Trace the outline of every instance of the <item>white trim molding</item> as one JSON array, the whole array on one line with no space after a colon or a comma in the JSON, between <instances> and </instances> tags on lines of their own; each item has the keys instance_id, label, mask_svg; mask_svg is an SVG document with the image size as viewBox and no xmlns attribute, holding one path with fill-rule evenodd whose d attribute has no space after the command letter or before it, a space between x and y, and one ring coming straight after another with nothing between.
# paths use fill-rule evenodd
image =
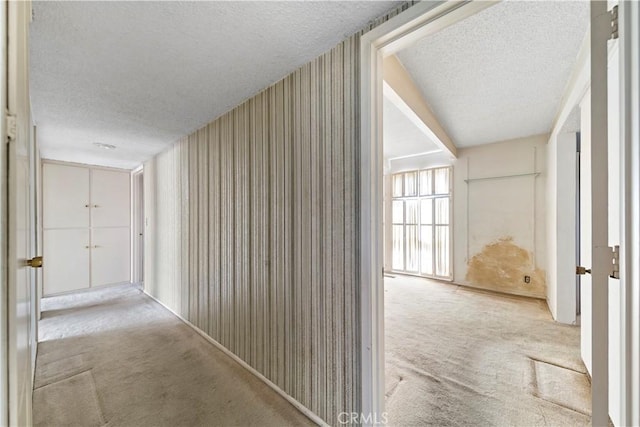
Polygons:
<instances>
[{"instance_id":1,"label":"white trim molding","mask_svg":"<svg viewBox=\"0 0 640 427\"><path fill-rule=\"evenodd\" d=\"M637 285L640 281L640 96L640 3L632 1L621 1L619 8L620 30L621 110L621 148L622 152L621 173L622 192L621 221L622 226L620 256L621 266L621 281L624 287L625 303L623 317L623 369L624 375L621 392L624 397L622 404L622 425L640 425L640 289Z\"/></svg>"}]
</instances>

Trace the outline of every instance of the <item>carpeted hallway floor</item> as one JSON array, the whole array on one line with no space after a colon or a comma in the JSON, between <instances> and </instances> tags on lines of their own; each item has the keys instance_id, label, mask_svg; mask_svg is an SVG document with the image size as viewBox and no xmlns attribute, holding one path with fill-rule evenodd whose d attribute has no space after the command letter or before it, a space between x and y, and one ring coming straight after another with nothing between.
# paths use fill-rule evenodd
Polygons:
<instances>
[{"instance_id":1,"label":"carpeted hallway floor","mask_svg":"<svg viewBox=\"0 0 640 427\"><path fill-rule=\"evenodd\" d=\"M385 280L385 321L386 403L389 425L396 426L432 425L437 426L575 426L590 424L590 387L580 355L580 328L554 323L544 301L489 293L449 284L398 275Z\"/></svg>"},{"instance_id":2,"label":"carpeted hallway floor","mask_svg":"<svg viewBox=\"0 0 640 427\"><path fill-rule=\"evenodd\" d=\"M135 287L129 285L94 290L87 292L43 299L34 394L34 425L39 426L217 426L262 426L315 425L275 392Z\"/></svg>"},{"instance_id":3,"label":"carpeted hallway floor","mask_svg":"<svg viewBox=\"0 0 640 427\"><path fill-rule=\"evenodd\" d=\"M385 330L388 424L392 426L445 425L484 426L542 426L589 425L589 384L579 353L579 328L554 323L544 301L494 294L422 279L398 276L385 280ZM43 299L34 395L34 425L39 426L164 426L192 425L275 426L314 425L290 404L138 289L130 285Z\"/></svg>"}]
</instances>

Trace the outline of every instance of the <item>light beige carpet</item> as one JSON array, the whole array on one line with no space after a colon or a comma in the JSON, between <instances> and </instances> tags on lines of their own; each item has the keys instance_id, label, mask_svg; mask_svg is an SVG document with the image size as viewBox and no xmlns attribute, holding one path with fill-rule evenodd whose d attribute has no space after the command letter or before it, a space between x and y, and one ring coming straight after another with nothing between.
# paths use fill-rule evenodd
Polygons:
<instances>
[{"instance_id":1,"label":"light beige carpet","mask_svg":"<svg viewBox=\"0 0 640 427\"><path fill-rule=\"evenodd\" d=\"M385 278L385 323L386 401L388 424L394 426L581 426L590 424L590 390L583 363L580 358L579 327L562 325L554 322L544 301L484 292L448 284L398 275L394 278Z\"/></svg>"},{"instance_id":2,"label":"light beige carpet","mask_svg":"<svg viewBox=\"0 0 640 427\"><path fill-rule=\"evenodd\" d=\"M34 425L39 426L222 426L278 426L314 424L278 394L200 336L173 315L133 286L121 286L44 299L42 303L42 320L39 325L40 344L38 350L34 396Z\"/></svg>"}]
</instances>

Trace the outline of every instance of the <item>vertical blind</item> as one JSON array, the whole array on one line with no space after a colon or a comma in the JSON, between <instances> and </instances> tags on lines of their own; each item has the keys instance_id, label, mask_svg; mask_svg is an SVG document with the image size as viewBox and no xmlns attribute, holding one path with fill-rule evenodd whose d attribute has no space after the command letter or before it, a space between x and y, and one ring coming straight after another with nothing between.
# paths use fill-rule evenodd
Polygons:
<instances>
[{"instance_id":1,"label":"vertical blind","mask_svg":"<svg viewBox=\"0 0 640 427\"><path fill-rule=\"evenodd\" d=\"M450 208L451 204L451 167L445 167L400 173L392 175L392 208L391 212L392 230L392 270L430 277L448 279L452 277L450 256L451 256Z\"/></svg>"}]
</instances>

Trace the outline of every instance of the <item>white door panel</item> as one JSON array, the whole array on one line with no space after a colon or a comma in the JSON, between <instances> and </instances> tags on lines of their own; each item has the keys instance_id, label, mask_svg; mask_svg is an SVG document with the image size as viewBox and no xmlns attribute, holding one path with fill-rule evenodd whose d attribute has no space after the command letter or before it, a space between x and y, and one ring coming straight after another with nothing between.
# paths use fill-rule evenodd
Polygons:
<instances>
[{"instance_id":1,"label":"white door panel","mask_svg":"<svg viewBox=\"0 0 640 427\"><path fill-rule=\"evenodd\" d=\"M130 228L126 227L114 228L92 229L91 268L91 286L97 286L130 281Z\"/></svg>"},{"instance_id":2,"label":"white door panel","mask_svg":"<svg viewBox=\"0 0 640 427\"><path fill-rule=\"evenodd\" d=\"M129 227L131 219L130 206L130 174L126 172L111 171L95 169L91 171L91 181L92 227Z\"/></svg>"},{"instance_id":3,"label":"white door panel","mask_svg":"<svg viewBox=\"0 0 640 427\"><path fill-rule=\"evenodd\" d=\"M0 307L2 331L0 358L2 362L0 393L0 425L31 426L31 401L34 346L36 342L34 334L35 326L31 324L32 296L35 291L32 271L29 260L35 256L33 244L35 234L31 187L34 171L31 166L33 139L29 100L28 73L28 28L31 11L30 2L2 2L2 48L6 49L3 63L2 93L4 104L2 114L2 143L9 142L4 152L7 156L0 182L5 183L4 178L8 178L8 183L0 192L6 199L0 201L0 207L6 207L6 229L1 230L3 246L2 255L7 257L6 274L2 279L2 303ZM12 134L8 135L4 126L7 111L14 116L15 125ZM5 225L3 214L2 221Z\"/></svg>"},{"instance_id":4,"label":"white door panel","mask_svg":"<svg viewBox=\"0 0 640 427\"><path fill-rule=\"evenodd\" d=\"M608 195L609 247L620 245L620 202L620 129L618 125L620 121L619 60L618 40L610 41L610 52L608 66L608 147L608 178L609 190ZM621 388L622 384L622 357L623 352L621 330L624 302L619 279L609 278L608 288L609 292L609 415L615 426L623 425Z\"/></svg>"},{"instance_id":5,"label":"white door panel","mask_svg":"<svg viewBox=\"0 0 640 427\"><path fill-rule=\"evenodd\" d=\"M590 311L591 349L592 425L608 425L611 419L616 425L626 424L622 415L622 366L624 358L621 313L625 313L624 295L620 292L622 281L613 278L613 256L611 247L620 245L621 183L619 174L625 163L620 155L620 87L621 83L617 40L612 40L612 28L619 30L618 24L611 25L617 10L607 11L607 2L591 1L591 42L590 151L591 217L591 255L590 264L583 263L591 267Z\"/></svg>"},{"instance_id":6,"label":"white door panel","mask_svg":"<svg viewBox=\"0 0 640 427\"><path fill-rule=\"evenodd\" d=\"M30 394L31 358L31 338L32 330L30 322L31 318L31 277L32 269L23 265L18 268L16 276L15 297L15 324L12 329L15 334L15 360L14 367L16 375L19 399L18 404L18 410L20 414L26 413L30 402L26 402ZM29 197L29 174L28 145L16 143L16 163L16 182L18 189L16 193L16 219L17 231L16 254L19 262L26 259L30 259L31 249L30 241L31 231Z\"/></svg>"},{"instance_id":7,"label":"white door panel","mask_svg":"<svg viewBox=\"0 0 640 427\"><path fill-rule=\"evenodd\" d=\"M45 230L43 238L44 244L44 255L45 263L43 267L44 272L44 296L86 288L90 286L90 233L88 229L67 229Z\"/></svg>"},{"instance_id":8,"label":"white door panel","mask_svg":"<svg viewBox=\"0 0 640 427\"><path fill-rule=\"evenodd\" d=\"M89 170L85 168L58 164L46 163L43 166L43 228L76 228L89 227L90 216L89 199Z\"/></svg>"},{"instance_id":9,"label":"white door panel","mask_svg":"<svg viewBox=\"0 0 640 427\"><path fill-rule=\"evenodd\" d=\"M581 118L581 141L580 164L580 261L583 266L590 267L592 263L591 250L592 245L591 236L591 124L591 95L589 90L580 104ZM591 292L591 276L587 274L580 277L581 333L581 356L590 375L592 371L591 356L591 317L592 313Z\"/></svg>"}]
</instances>

